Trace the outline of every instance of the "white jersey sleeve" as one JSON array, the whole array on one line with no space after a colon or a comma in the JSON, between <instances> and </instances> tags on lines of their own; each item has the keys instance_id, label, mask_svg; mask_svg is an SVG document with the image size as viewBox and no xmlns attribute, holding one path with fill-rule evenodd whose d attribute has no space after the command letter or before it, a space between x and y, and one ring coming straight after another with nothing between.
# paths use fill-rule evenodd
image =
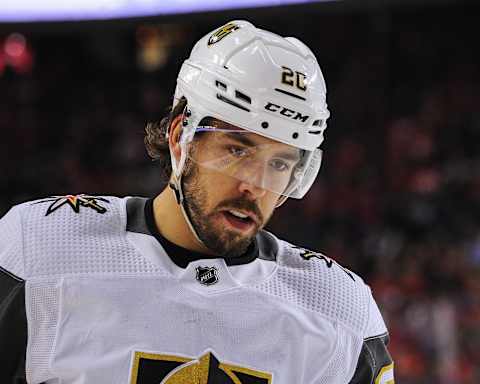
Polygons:
<instances>
[{"instance_id":1,"label":"white jersey sleeve","mask_svg":"<svg viewBox=\"0 0 480 384\"><path fill-rule=\"evenodd\" d=\"M384 320L369 288L369 298L368 319L364 334L362 349L358 358L357 366L353 377L349 383L352 384L394 384L394 364L387 348L389 340L389 335Z\"/></svg>"},{"instance_id":2,"label":"white jersey sleeve","mask_svg":"<svg viewBox=\"0 0 480 384\"><path fill-rule=\"evenodd\" d=\"M357 368L349 384L391 384L395 383L393 371L394 364L387 347L389 340L389 334L383 318L372 294L370 287L368 287L368 299L369 303L368 310L368 318L367 325L364 332L362 349L358 357Z\"/></svg>"},{"instance_id":3,"label":"white jersey sleeve","mask_svg":"<svg viewBox=\"0 0 480 384\"><path fill-rule=\"evenodd\" d=\"M2 351L0 377L0 382L5 383L15 382L20 384L26 382L25 363L27 339L27 324L25 306L25 290L21 211L21 205L11 209L0 221L0 350Z\"/></svg>"},{"instance_id":4,"label":"white jersey sleeve","mask_svg":"<svg viewBox=\"0 0 480 384\"><path fill-rule=\"evenodd\" d=\"M21 213L22 205L11 208L10 210L0 221L0 267L23 279L24 275L23 248L22 234Z\"/></svg>"}]
</instances>

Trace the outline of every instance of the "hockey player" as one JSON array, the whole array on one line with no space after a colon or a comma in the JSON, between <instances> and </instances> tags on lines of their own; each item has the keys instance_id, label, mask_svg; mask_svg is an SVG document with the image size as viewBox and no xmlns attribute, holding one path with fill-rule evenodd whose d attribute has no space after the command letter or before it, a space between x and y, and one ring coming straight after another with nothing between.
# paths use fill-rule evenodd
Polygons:
<instances>
[{"instance_id":1,"label":"hockey player","mask_svg":"<svg viewBox=\"0 0 480 384\"><path fill-rule=\"evenodd\" d=\"M150 155L160 161L169 178L169 186L153 199L104 197L85 195L57 196L13 207L0 222L0 383L125 384L393 384L393 362L387 350L388 333L368 286L356 275L324 255L289 244L262 229L274 211L288 198L303 198L315 179L321 164L321 145L328 115L324 78L314 55L302 42L258 29L246 21L233 21L200 39L180 69L171 113L159 123L147 125L146 145Z\"/></svg>"}]
</instances>

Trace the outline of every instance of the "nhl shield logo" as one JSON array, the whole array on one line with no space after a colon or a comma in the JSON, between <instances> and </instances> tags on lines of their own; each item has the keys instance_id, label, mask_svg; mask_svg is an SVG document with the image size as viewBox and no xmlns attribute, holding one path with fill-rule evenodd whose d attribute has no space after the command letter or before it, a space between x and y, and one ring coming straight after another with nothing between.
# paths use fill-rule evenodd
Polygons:
<instances>
[{"instance_id":1,"label":"nhl shield logo","mask_svg":"<svg viewBox=\"0 0 480 384\"><path fill-rule=\"evenodd\" d=\"M211 267L199 266L196 269L196 278L199 283L203 285L212 285L218 282L218 271L216 267L215 266Z\"/></svg>"}]
</instances>

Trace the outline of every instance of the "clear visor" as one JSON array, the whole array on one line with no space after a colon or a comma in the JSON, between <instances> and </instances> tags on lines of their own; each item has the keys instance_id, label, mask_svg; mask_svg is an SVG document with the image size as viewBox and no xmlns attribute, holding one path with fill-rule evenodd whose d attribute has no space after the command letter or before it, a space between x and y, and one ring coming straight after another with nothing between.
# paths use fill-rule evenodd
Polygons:
<instances>
[{"instance_id":1,"label":"clear visor","mask_svg":"<svg viewBox=\"0 0 480 384\"><path fill-rule=\"evenodd\" d=\"M266 138L255 133L240 129L219 128L214 126L207 126L203 125L195 129L194 144L187 153L190 160L200 166L220 173L251 185L283 196L301 199L308 190L316 177L321 164L321 151L317 150L312 152Z\"/></svg>"}]
</instances>

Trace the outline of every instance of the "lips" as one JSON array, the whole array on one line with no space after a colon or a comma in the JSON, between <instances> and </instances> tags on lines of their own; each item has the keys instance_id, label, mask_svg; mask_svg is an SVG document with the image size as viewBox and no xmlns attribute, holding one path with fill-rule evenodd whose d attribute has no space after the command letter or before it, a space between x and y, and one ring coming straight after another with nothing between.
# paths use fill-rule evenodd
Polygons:
<instances>
[{"instance_id":1,"label":"lips","mask_svg":"<svg viewBox=\"0 0 480 384\"><path fill-rule=\"evenodd\" d=\"M234 214L228 210L220 212L222 215L228 226L233 228L242 232L250 231L251 229L255 227L256 223L249 215L244 218L240 217Z\"/></svg>"},{"instance_id":2,"label":"lips","mask_svg":"<svg viewBox=\"0 0 480 384\"><path fill-rule=\"evenodd\" d=\"M250 211L243 210L234 208L230 208L222 211L225 214L233 217L233 218L241 220L247 222L252 222L258 225L260 224L260 220L259 220L257 215Z\"/></svg>"}]
</instances>

